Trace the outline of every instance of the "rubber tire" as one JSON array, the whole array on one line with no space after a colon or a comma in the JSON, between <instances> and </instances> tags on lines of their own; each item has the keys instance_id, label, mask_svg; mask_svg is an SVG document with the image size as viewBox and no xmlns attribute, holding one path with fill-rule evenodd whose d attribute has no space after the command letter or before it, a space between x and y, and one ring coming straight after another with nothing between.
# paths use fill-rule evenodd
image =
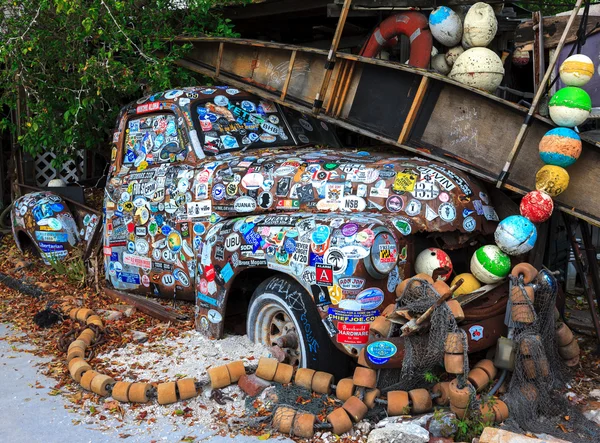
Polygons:
<instances>
[{"instance_id":1,"label":"rubber tire","mask_svg":"<svg viewBox=\"0 0 600 443\"><path fill-rule=\"evenodd\" d=\"M372 409L375 405L375 399L378 398L381 393L379 389L371 389L373 390L366 391L363 398L363 402L366 404L369 409Z\"/></svg>"},{"instance_id":2,"label":"rubber tire","mask_svg":"<svg viewBox=\"0 0 600 443\"><path fill-rule=\"evenodd\" d=\"M181 379L176 382L177 386L177 390L179 395L179 400L185 400L196 397L198 394L196 387L194 378L188 378L184 379Z\"/></svg>"},{"instance_id":3,"label":"rubber tire","mask_svg":"<svg viewBox=\"0 0 600 443\"><path fill-rule=\"evenodd\" d=\"M473 385L476 388L477 392L481 391L484 387L488 385L490 381L490 377L484 369L480 368L473 368L468 375L468 379Z\"/></svg>"},{"instance_id":4,"label":"rubber tire","mask_svg":"<svg viewBox=\"0 0 600 443\"><path fill-rule=\"evenodd\" d=\"M307 438L312 438L314 434L314 426L316 419L315 415L308 413L300 413L299 411L296 415L293 426L293 435L298 437Z\"/></svg>"},{"instance_id":5,"label":"rubber tire","mask_svg":"<svg viewBox=\"0 0 600 443\"><path fill-rule=\"evenodd\" d=\"M273 416L273 420L272 422L273 428L282 433L288 434L291 432L294 421L296 414L296 410L290 407L283 406L279 406L275 412Z\"/></svg>"},{"instance_id":6,"label":"rubber tire","mask_svg":"<svg viewBox=\"0 0 600 443\"><path fill-rule=\"evenodd\" d=\"M81 384L82 388L88 391L91 391L91 384L93 380L96 376L100 375L99 373L93 370L87 370L82 376L80 382L80 386Z\"/></svg>"},{"instance_id":7,"label":"rubber tire","mask_svg":"<svg viewBox=\"0 0 600 443\"><path fill-rule=\"evenodd\" d=\"M576 357L580 354L580 349L577 341L574 337L573 340L568 345L559 347L558 350L559 354L564 360L568 360L572 359Z\"/></svg>"},{"instance_id":8,"label":"rubber tire","mask_svg":"<svg viewBox=\"0 0 600 443\"><path fill-rule=\"evenodd\" d=\"M409 397L408 392L404 391L391 391L387 393L387 412L389 416L394 416L405 415L410 413L409 402Z\"/></svg>"},{"instance_id":9,"label":"rubber tire","mask_svg":"<svg viewBox=\"0 0 600 443\"><path fill-rule=\"evenodd\" d=\"M140 382L132 384L129 390L128 396L130 402L139 403L148 403L149 399L148 395L150 390L152 387L149 383L138 383Z\"/></svg>"},{"instance_id":10,"label":"rubber tire","mask_svg":"<svg viewBox=\"0 0 600 443\"><path fill-rule=\"evenodd\" d=\"M521 273L523 277L524 284L528 284L532 282L537 276L538 270L528 263L523 262L516 265L512 268L511 275L518 278Z\"/></svg>"},{"instance_id":11,"label":"rubber tire","mask_svg":"<svg viewBox=\"0 0 600 443\"><path fill-rule=\"evenodd\" d=\"M414 389L408 392L412 405L411 411L413 415L416 414L421 414L430 411L432 408L432 400L429 392L425 389Z\"/></svg>"},{"instance_id":12,"label":"rubber tire","mask_svg":"<svg viewBox=\"0 0 600 443\"><path fill-rule=\"evenodd\" d=\"M100 374L92 379L91 384L91 391L101 396L105 397L109 395L109 393L107 389L108 385L115 383L114 379L108 375Z\"/></svg>"},{"instance_id":13,"label":"rubber tire","mask_svg":"<svg viewBox=\"0 0 600 443\"><path fill-rule=\"evenodd\" d=\"M312 381L316 372L315 370L308 368L299 368L296 372L294 379L294 384L309 390L311 390L312 386Z\"/></svg>"},{"instance_id":14,"label":"rubber tire","mask_svg":"<svg viewBox=\"0 0 600 443\"><path fill-rule=\"evenodd\" d=\"M291 382L293 375L294 371L294 367L291 365L283 363L279 363L273 381L283 384L287 384Z\"/></svg>"},{"instance_id":15,"label":"rubber tire","mask_svg":"<svg viewBox=\"0 0 600 443\"><path fill-rule=\"evenodd\" d=\"M466 408L470 402L471 392L471 388L467 385L461 389L458 386L458 380L455 378L450 382L449 387L449 391L450 405L453 405L458 408Z\"/></svg>"},{"instance_id":16,"label":"rubber tire","mask_svg":"<svg viewBox=\"0 0 600 443\"><path fill-rule=\"evenodd\" d=\"M447 406L449 403L449 382L440 382L433 386L432 393L437 394L437 393L442 394L433 400L436 405L443 406Z\"/></svg>"},{"instance_id":17,"label":"rubber tire","mask_svg":"<svg viewBox=\"0 0 600 443\"><path fill-rule=\"evenodd\" d=\"M78 383L80 383L82 376L86 371L90 371L92 369L90 365L82 358L76 358L69 361L68 366L69 371L72 378Z\"/></svg>"},{"instance_id":18,"label":"rubber tire","mask_svg":"<svg viewBox=\"0 0 600 443\"><path fill-rule=\"evenodd\" d=\"M445 352L451 354L462 354L464 350L463 335L462 333L457 332L455 333L448 333L445 340L444 349Z\"/></svg>"},{"instance_id":19,"label":"rubber tire","mask_svg":"<svg viewBox=\"0 0 600 443\"><path fill-rule=\"evenodd\" d=\"M572 332L568 326L565 323L562 322L558 323L555 333L556 341L558 346L565 346L572 342L574 336Z\"/></svg>"},{"instance_id":20,"label":"rubber tire","mask_svg":"<svg viewBox=\"0 0 600 443\"><path fill-rule=\"evenodd\" d=\"M256 370L255 375L260 378L267 381L272 381L275 375L279 361L273 358L261 357L259 360L258 366Z\"/></svg>"},{"instance_id":21,"label":"rubber tire","mask_svg":"<svg viewBox=\"0 0 600 443\"><path fill-rule=\"evenodd\" d=\"M450 374L454 374L456 375L464 373L464 354L452 354L444 353L444 367L446 372Z\"/></svg>"},{"instance_id":22,"label":"rubber tire","mask_svg":"<svg viewBox=\"0 0 600 443\"><path fill-rule=\"evenodd\" d=\"M337 435L340 435L347 432L351 430L353 425L352 421L344 408L340 407L331 412L327 417L327 421L332 425L332 432Z\"/></svg>"},{"instance_id":23,"label":"rubber tire","mask_svg":"<svg viewBox=\"0 0 600 443\"><path fill-rule=\"evenodd\" d=\"M342 407L346 411L353 422L358 422L364 418L368 412L368 408L366 404L357 397L356 396L352 396L346 400Z\"/></svg>"},{"instance_id":24,"label":"rubber tire","mask_svg":"<svg viewBox=\"0 0 600 443\"><path fill-rule=\"evenodd\" d=\"M129 402L129 391L133 383L120 381L115 383L112 390L111 395L113 399L123 403Z\"/></svg>"},{"instance_id":25,"label":"rubber tire","mask_svg":"<svg viewBox=\"0 0 600 443\"><path fill-rule=\"evenodd\" d=\"M176 382L168 382L166 383L162 383L157 385L157 398L158 404L162 405L171 404L177 402L178 398L177 397Z\"/></svg>"},{"instance_id":26,"label":"rubber tire","mask_svg":"<svg viewBox=\"0 0 600 443\"><path fill-rule=\"evenodd\" d=\"M494 380L497 374L497 369L494 365L493 361L488 359L483 359L485 360L481 360L473 367L483 369L488 375L490 380Z\"/></svg>"},{"instance_id":27,"label":"rubber tire","mask_svg":"<svg viewBox=\"0 0 600 443\"><path fill-rule=\"evenodd\" d=\"M223 388L230 385L231 381L227 365L221 365L223 366L213 367L208 369L207 372L210 379L211 387L213 389L218 389Z\"/></svg>"},{"instance_id":28,"label":"rubber tire","mask_svg":"<svg viewBox=\"0 0 600 443\"><path fill-rule=\"evenodd\" d=\"M326 331L312 297L305 288L292 278L284 275L279 275L265 280L256 288L249 304L247 318L247 332L251 341L256 342L255 327L260 308L268 303L276 303L287 314L294 324L298 336L301 360L300 366L331 373L338 379L342 378L348 375L352 360L349 356L338 349ZM292 308L287 300L288 294L293 294L297 295ZM281 290L282 286L286 286L286 293ZM268 347L272 346L271 342L264 344ZM274 282L270 289L266 289Z\"/></svg>"},{"instance_id":29,"label":"rubber tire","mask_svg":"<svg viewBox=\"0 0 600 443\"><path fill-rule=\"evenodd\" d=\"M329 395L331 392L331 386L334 381L334 375L325 372L319 371L314 374L312 379L311 386L311 391L321 394L325 394Z\"/></svg>"},{"instance_id":30,"label":"rubber tire","mask_svg":"<svg viewBox=\"0 0 600 443\"><path fill-rule=\"evenodd\" d=\"M237 383L241 377L241 376L246 374L244 363L241 361L234 361L226 365L228 370L231 383Z\"/></svg>"},{"instance_id":31,"label":"rubber tire","mask_svg":"<svg viewBox=\"0 0 600 443\"><path fill-rule=\"evenodd\" d=\"M352 378L345 378L338 381L336 388L336 396L340 401L345 401L353 395L355 388L355 386Z\"/></svg>"}]
</instances>

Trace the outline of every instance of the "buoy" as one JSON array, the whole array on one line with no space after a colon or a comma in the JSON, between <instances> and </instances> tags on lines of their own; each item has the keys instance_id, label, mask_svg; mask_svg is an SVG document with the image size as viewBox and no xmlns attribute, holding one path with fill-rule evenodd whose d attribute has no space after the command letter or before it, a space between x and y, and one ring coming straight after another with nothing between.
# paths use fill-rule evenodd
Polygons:
<instances>
[{"instance_id":1,"label":"buoy","mask_svg":"<svg viewBox=\"0 0 600 443\"><path fill-rule=\"evenodd\" d=\"M576 54L567 58L561 65L559 69L560 78L563 83L568 86L572 86L581 87L588 83L594 74L594 65L592 60L588 56L581 54Z\"/></svg>"},{"instance_id":2,"label":"buoy","mask_svg":"<svg viewBox=\"0 0 600 443\"><path fill-rule=\"evenodd\" d=\"M573 164L580 156L582 148L582 143L580 137L574 130L567 128L553 128L543 136L539 144L539 151L541 159L547 164L558 166L565 168Z\"/></svg>"},{"instance_id":3,"label":"buoy","mask_svg":"<svg viewBox=\"0 0 600 443\"><path fill-rule=\"evenodd\" d=\"M445 274L438 277L440 279L444 281L450 277L453 267L449 256L442 250L438 248L428 248L421 252L417 257L415 263L415 271L418 273L422 273L431 276L436 269L443 267L448 267L450 270Z\"/></svg>"},{"instance_id":4,"label":"buoy","mask_svg":"<svg viewBox=\"0 0 600 443\"><path fill-rule=\"evenodd\" d=\"M569 182L569 174L564 168L552 165L545 165L536 173L536 189L546 193L552 197L556 197L567 189Z\"/></svg>"},{"instance_id":5,"label":"buoy","mask_svg":"<svg viewBox=\"0 0 600 443\"><path fill-rule=\"evenodd\" d=\"M529 51L519 50L521 49L516 49L513 51L512 58L512 63L517 66L523 66L527 65L530 61L530 55Z\"/></svg>"},{"instance_id":6,"label":"buoy","mask_svg":"<svg viewBox=\"0 0 600 443\"><path fill-rule=\"evenodd\" d=\"M586 121L590 113L592 104L591 99L587 92L580 88L570 86L561 89L554 94L550 100L549 107L550 117L556 125L566 127L574 127L580 125Z\"/></svg>"},{"instance_id":7,"label":"buoy","mask_svg":"<svg viewBox=\"0 0 600 443\"><path fill-rule=\"evenodd\" d=\"M448 50L445 55L446 61L449 67L451 68L454 64L458 57L465 52L464 48L461 46L457 46L449 49Z\"/></svg>"},{"instance_id":8,"label":"buoy","mask_svg":"<svg viewBox=\"0 0 600 443\"><path fill-rule=\"evenodd\" d=\"M450 78L463 84L490 92L494 92L501 82L505 71L500 57L494 52L486 48L470 48L460 55L456 60L449 75Z\"/></svg>"},{"instance_id":9,"label":"buoy","mask_svg":"<svg viewBox=\"0 0 600 443\"><path fill-rule=\"evenodd\" d=\"M473 274L469 273L461 273L455 277L452 281L450 286L453 286L459 279L463 279L463 283L453 292L454 296L472 293L481 287L481 284Z\"/></svg>"},{"instance_id":10,"label":"buoy","mask_svg":"<svg viewBox=\"0 0 600 443\"><path fill-rule=\"evenodd\" d=\"M498 225L494 235L496 243L500 249L510 255L521 255L531 250L535 244L537 237L537 231L533 223L525 217L520 215L512 215L502 220Z\"/></svg>"},{"instance_id":11,"label":"buoy","mask_svg":"<svg viewBox=\"0 0 600 443\"><path fill-rule=\"evenodd\" d=\"M464 48L479 47L486 47L494 38L497 32L498 24L493 8L490 5L480 2L473 5L466 14L464 21L464 27L462 39L462 44Z\"/></svg>"},{"instance_id":12,"label":"buoy","mask_svg":"<svg viewBox=\"0 0 600 443\"><path fill-rule=\"evenodd\" d=\"M470 264L470 268L473 275L482 283L491 284L499 281L505 278L509 273L511 268L509 256L501 250L496 245L487 245L479 248L472 257Z\"/></svg>"},{"instance_id":13,"label":"buoy","mask_svg":"<svg viewBox=\"0 0 600 443\"><path fill-rule=\"evenodd\" d=\"M436 40L445 46L450 47L454 46L460 43L463 31L463 27L461 19L453 10L446 6L441 6L432 11L429 17L429 24L432 35Z\"/></svg>"},{"instance_id":14,"label":"buoy","mask_svg":"<svg viewBox=\"0 0 600 443\"><path fill-rule=\"evenodd\" d=\"M447 63L445 54L437 54L432 58L431 63L431 67L438 73L442 75L447 75L451 71L451 67Z\"/></svg>"},{"instance_id":15,"label":"buoy","mask_svg":"<svg viewBox=\"0 0 600 443\"><path fill-rule=\"evenodd\" d=\"M520 205L520 211L521 215L528 218L532 223L542 223L549 219L553 211L554 206L552 198L547 194L543 192L535 190L528 193L522 198Z\"/></svg>"}]
</instances>

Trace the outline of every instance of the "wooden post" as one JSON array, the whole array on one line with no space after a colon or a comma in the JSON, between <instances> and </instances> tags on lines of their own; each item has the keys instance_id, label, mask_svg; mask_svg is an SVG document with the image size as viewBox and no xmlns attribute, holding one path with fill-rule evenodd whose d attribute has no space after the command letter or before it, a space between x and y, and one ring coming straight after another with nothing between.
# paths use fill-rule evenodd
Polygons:
<instances>
[{"instance_id":1,"label":"wooden post","mask_svg":"<svg viewBox=\"0 0 600 443\"><path fill-rule=\"evenodd\" d=\"M536 93L542 84L545 62L544 35L543 17L540 11L533 12L532 18L534 33L533 58L534 84L534 93Z\"/></svg>"},{"instance_id":2,"label":"wooden post","mask_svg":"<svg viewBox=\"0 0 600 443\"><path fill-rule=\"evenodd\" d=\"M556 51L551 59L541 83L535 95L527 115L515 140L513 147L499 176L496 184L497 188L501 188L507 180L515 158L518 154L529 128L534 115L544 91L545 87L556 64L559 56L564 45L570 29L584 0L578 0L566 25L565 29L557 46Z\"/></svg>"},{"instance_id":3,"label":"wooden post","mask_svg":"<svg viewBox=\"0 0 600 443\"><path fill-rule=\"evenodd\" d=\"M224 44L222 41L219 45L218 53L215 68L215 78L219 77L220 71L220 67L222 59L223 54Z\"/></svg>"},{"instance_id":4,"label":"wooden post","mask_svg":"<svg viewBox=\"0 0 600 443\"><path fill-rule=\"evenodd\" d=\"M280 97L281 100L285 100L285 99L291 78L297 52L296 50L293 50L290 59L288 67L288 71L286 77L282 90Z\"/></svg>"},{"instance_id":5,"label":"wooden post","mask_svg":"<svg viewBox=\"0 0 600 443\"><path fill-rule=\"evenodd\" d=\"M406 119L397 142L400 144L404 144L407 139L416 119L416 116L419 110L429 83L429 77L423 76L420 82Z\"/></svg>"},{"instance_id":6,"label":"wooden post","mask_svg":"<svg viewBox=\"0 0 600 443\"><path fill-rule=\"evenodd\" d=\"M326 96L328 87L335 65L336 53L342 34L352 0L344 0L344 4L332 42L325 67L326 70L320 90L317 94L314 101L312 110L313 114L318 115L321 109Z\"/></svg>"}]
</instances>

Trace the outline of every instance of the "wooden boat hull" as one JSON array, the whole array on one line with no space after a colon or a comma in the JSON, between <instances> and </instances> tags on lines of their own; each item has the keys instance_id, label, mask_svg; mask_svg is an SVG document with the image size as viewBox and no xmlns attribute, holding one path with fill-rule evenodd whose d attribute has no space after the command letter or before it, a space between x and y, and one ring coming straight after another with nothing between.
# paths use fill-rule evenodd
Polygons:
<instances>
[{"instance_id":1,"label":"wooden boat hull","mask_svg":"<svg viewBox=\"0 0 600 443\"><path fill-rule=\"evenodd\" d=\"M437 74L398 63L341 53L336 54L337 62L327 66L327 51L310 48L240 39L208 38L179 38L175 44L193 44L187 56L177 61L179 65L306 113L318 113L317 117L350 130L435 160L446 162L494 184L499 178L527 112L526 108L456 82ZM570 185L564 193L555 198L555 205L562 210L600 226L600 193L595 191L600 185L600 151L597 145L584 140L583 151L578 162L569 168ZM544 164L539 157L538 144L543 135L555 125L548 119L535 115L520 151L516 157L504 187L523 194L535 188L535 173ZM334 71L323 98L318 96L326 75L326 66Z\"/></svg>"}]
</instances>

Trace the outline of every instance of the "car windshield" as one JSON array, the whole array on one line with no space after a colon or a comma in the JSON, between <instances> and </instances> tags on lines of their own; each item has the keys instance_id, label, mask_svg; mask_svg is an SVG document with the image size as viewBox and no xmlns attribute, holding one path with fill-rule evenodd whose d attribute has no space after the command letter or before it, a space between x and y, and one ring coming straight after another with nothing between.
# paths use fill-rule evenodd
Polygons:
<instances>
[{"instance_id":1,"label":"car windshield","mask_svg":"<svg viewBox=\"0 0 600 443\"><path fill-rule=\"evenodd\" d=\"M193 117L202 146L205 152L215 154L248 148L282 147L296 144L291 136L278 107L274 104L249 95L230 94L225 90L219 90L215 96L207 100L198 101L193 108Z\"/></svg>"}]
</instances>

